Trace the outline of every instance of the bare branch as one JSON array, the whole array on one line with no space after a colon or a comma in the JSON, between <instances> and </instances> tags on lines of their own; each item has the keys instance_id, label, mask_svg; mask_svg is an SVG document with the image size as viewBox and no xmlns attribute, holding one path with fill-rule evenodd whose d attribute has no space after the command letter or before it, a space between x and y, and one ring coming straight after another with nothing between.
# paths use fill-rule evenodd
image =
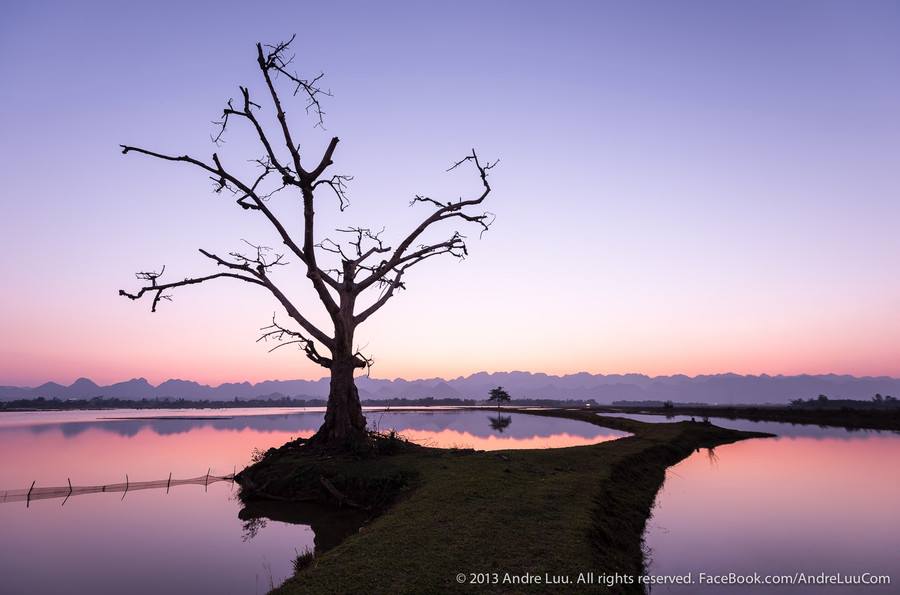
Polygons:
<instances>
[{"instance_id":1,"label":"bare branch","mask_svg":"<svg viewBox=\"0 0 900 595\"><path fill-rule=\"evenodd\" d=\"M320 242L314 245L325 251L333 253L339 255L344 261L351 260L343 251L342 247L337 243L329 238L325 238Z\"/></svg>"},{"instance_id":2,"label":"bare branch","mask_svg":"<svg viewBox=\"0 0 900 595\"><path fill-rule=\"evenodd\" d=\"M264 246L255 245L245 240L241 240L256 251L256 257L248 256L238 252L229 252L229 256L233 258L235 262L230 262L214 254L202 249L199 250L203 255L213 260L219 265L236 270L244 271L260 278L266 275L269 269L276 266L284 266L288 264L284 259L284 255L279 253L274 254L274 258L270 257L271 248Z\"/></svg>"},{"instance_id":3,"label":"bare branch","mask_svg":"<svg viewBox=\"0 0 900 595\"><path fill-rule=\"evenodd\" d=\"M252 244L246 240L241 240L256 251L256 256L252 258L237 252L230 252L231 256L247 265L254 265L257 270L262 273L275 266L284 266L289 264L283 260L284 255L280 253L275 253L273 258L269 258L269 253L273 251L270 247Z\"/></svg>"},{"instance_id":4,"label":"bare branch","mask_svg":"<svg viewBox=\"0 0 900 595\"><path fill-rule=\"evenodd\" d=\"M189 285L197 284L219 278L232 278L256 284L263 285L261 281L255 278L233 273L223 272L202 277L186 278L180 281L162 284L157 283L165 268L158 272L140 272L135 274L138 279L151 281L150 285L142 286L135 294L119 289L119 295L134 300L138 300L149 292L154 295L151 305L151 312L155 312L158 304L161 299L171 300L171 296L162 292L167 290Z\"/></svg>"},{"instance_id":5,"label":"bare branch","mask_svg":"<svg viewBox=\"0 0 900 595\"><path fill-rule=\"evenodd\" d=\"M220 121L213 122L221 127L213 140L218 145L224 135L229 119L233 115L247 119L253 126L266 152L268 162L281 174L284 184L296 184L294 173L290 168L281 164L274 151L267 135L253 112L253 108L260 109L260 105L252 101L247 87L239 86L243 101L242 109L236 109L233 104L233 100L229 99Z\"/></svg>"},{"instance_id":6,"label":"bare branch","mask_svg":"<svg viewBox=\"0 0 900 595\"><path fill-rule=\"evenodd\" d=\"M257 249L257 258L251 259L237 253L229 254L239 262L231 262L200 248L201 253L214 261L219 265L234 270L238 270L249 273L255 277L258 283L267 288L283 306L288 314L292 318L317 340L330 348L333 344L333 340L310 321L300 312L268 275L268 269L274 266L288 264L281 261L282 255L276 255L275 259L270 261L264 253L268 249L247 243Z\"/></svg>"},{"instance_id":7,"label":"bare branch","mask_svg":"<svg viewBox=\"0 0 900 595\"><path fill-rule=\"evenodd\" d=\"M294 34L288 41L264 46L270 51L266 54L264 67L268 70L273 70L289 79L294 85L293 95L303 94L307 100L306 109L307 113L313 112L317 120L315 126L324 129L324 112L321 105L320 98L324 96L332 97L331 91L321 88L318 83L325 77L323 72L311 79L303 79L294 71L288 70L289 65L293 62L294 56L285 59L284 53L296 37Z\"/></svg>"},{"instance_id":8,"label":"bare branch","mask_svg":"<svg viewBox=\"0 0 900 595\"><path fill-rule=\"evenodd\" d=\"M465 212L466 208L481 204L492 191L488 179L489 171L497 165L499 160L482 164L473 148L471 154L454 163L447 171L451 171L466 163L472 163L477 171L484 190L476 197L443 203L432 198L419 195L414 198L411 204L421 203L432 204L436 210L429 216L404 239L390 257L372 269L371 274L355 286L358 294L375 283L380 283L392 272L399 272L401 277L406 263L422 261L419 256L429 257L433 255L448 253L458 257L465 257L466 249L462 236L457 233L447 242L433 245L432 249L420 254L421 250L416 252L417 256L411 259L407 252L419 236L435 223L455 218L479 225L482 229L482 233L489 228L494 219L491 213L472 214Z\"/></svg>"},{"instance_id":9,"label":"bare branch","mask_svg":"<svg viewBox=\"0 0 900 595\"><path fill-rule=\"evenodd\" d=\"M349 200L347 196L347 182L352 181L354 176L344 175L333 175L329 180L319 180L313 184L313 189L323 184L329 186L339 200L339 209L343 212L349 205Z\"/></svg>"},{"instance_id":10,"label":"bare branch","mask_svg":"<svg viewBox=\"0 0 900 595\"><path fill-rule=\"evenodd\" d=\"M353 355L354 361L355 366L360 368L364 367L366 370L366 376L369 377L371 370L375 363L374 359L369 356L364 355L361 350L358 346Z\"/></svg>"},{"instance_id":11,"label":"bare branch","mask_svg":"<svg viewBox=\"0 0 900 595\"><path fill-rule=\"evenodd\" d=\"M384 228L374 233L370 228L351 227L337 229L338 232L356 235L356 239L349 242L354 248L357 256L352 262L358 265L374 254L390 252L390 247L385 247L381 235L385 231ZM363 243L371 243L371 247L365 248Z\"/></svg>"},{"instance_id":12,"label":"bare branch","mask_svg":"<svg viewBox=\"0 0 900 595\"><path fill-rule=\"evenodd\" d=\"M326 283L336 289L341 286L337 281L317 268L315 265L314 254L307 258L307 253L296 244L284 226L278 219L252 187L247 185L225 170L217 154L213 153L213 166L187 155L177 156L164 154L133 146L121 145L123 154L134 152L169 161L189 163L213 174L222 180L223 188L226 183L230 183L244 193L245 197L252 201L252 205L264 214L277 231L282 240L301 261L307 264L309 270L308 274L314 281L318 293L329 312L336 312L337 307L333 299L323 285ZM308 221L306 226L310 226L312 222Z\"/></svg>"},{"instance_id":13,"label":"bare branch","mask_svg":"<svg viewBox=\"0 0 900 595\"><path fill-rule=\"evenodd\" d=\"M386 289L374 303L354 317L354 323L359 325L386 304L389 299L393 296L396 289L406 289L402 281L403 274L405 273L405 268L401 268L396 273L393 279L382 278L379 283L386 285Z\"/></svg>"},{"instance_id":14,"label":"bare branch","mask_svg":"<svg viewBox=\"0 0 900 595\"><path fill-rule=\"evenodd\" d=\"M325 76L321 74L311 79L304 79L287 68L295 57L285 58L284 54L296 36L292 36L288 41L265 46L265 52L262 44L257 43L257 63L262 72L276 111L286 146L292 158L295 170L300 179L310 183L314 182L332 162L333 154L339 140L336 136L332 138L319 163L314 169L308 172L302 168L299 147L294 141L287 123L286 115L274 84L272 73L285 76L294 84L294 95L303 94L308 100L306 108L307 113L313 111L318 120L316 126L324 128L324 112L321 106L320 97L331 96L331 92L320 87L318 82Z\"/></svg>"},{"instance_id":15,"label":"bare branch","mask_svg":"<svg viewBox=\"0 0 900 595\"><path fill-rule=\"evenodd\" d=\"M339 137L333 137L330 142L323 155L318 166L308 174L308 180L313 181L317 179L324 171L329 166L333 164L332 157L337 145L339 141Z\"/></svg>"},{"instance_id":16,"label":"bare branch","mask_svg":"<svg viewBox=\"0 0 900 595\"><path fill-rule=\"evenodd\" d=\"M270 352L285 346L294 344L300 346L310 360L326 368L330 368L332 363L332 359L321 355L318 351L314 341L297 331L289 329L280 325L273 314L271 325L265 326L260 329L264 333L256 340L266 342L273 340L279 343L271 348Z\"/></svg>"}]
</instances>

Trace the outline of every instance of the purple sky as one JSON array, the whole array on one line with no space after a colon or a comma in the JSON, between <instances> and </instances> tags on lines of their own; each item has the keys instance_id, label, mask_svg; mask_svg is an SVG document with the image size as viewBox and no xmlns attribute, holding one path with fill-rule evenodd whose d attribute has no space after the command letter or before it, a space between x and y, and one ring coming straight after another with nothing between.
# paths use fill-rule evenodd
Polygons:
<instances>
[{"instance_id":1,"label":"purple sky","mask_svg":"<svg viewBox=\"0 0 900 595\"><path fill-rule=\"evenodd\" d=\"M342 137L334 172L353 174L350 210L339 216L332 197L320 198L321 229L352 223L386 228L393 240L423 216L407 204L415 192L451 198L474 188L471 176L443 172L474 145L484 157L501 157L488 207L499 216L492 231L470 242L470 260L431 262L410 275L408 288L358 331L359 342L377 359L373 375L413 377L515 369L550 372L757 373L833 372L900 375L900 10L898 2L598 2L310 3L250 3L18 3L7 6L0 24L0 161L3 173L0 266L0 384L30 384L87 375L97 380L182 377L209 382L321 376L322 371L288 348L271 355L253 339L278 308L265 291L229 282L181 290L153 316L148 306L116 297L117 288L134 288L133 271L166 265L177 278L210 270L197 247L226 252L245 240L275 245L272 233L258 218L210 192L207 178L194 170L119 153L119 142L209 158L211 122L241 83L260 91L253 45L297 35L297 67L306 74L324 72L335 97L326 102L327 131L313 130L298 101L288 107L297 135L310 154L322 150L331 134ZM257 156L251 137L235 127L219 152L232 164ZM298 271L286 271L301 303L320 321L320 307Z\"/></svg>"}]
</instances>

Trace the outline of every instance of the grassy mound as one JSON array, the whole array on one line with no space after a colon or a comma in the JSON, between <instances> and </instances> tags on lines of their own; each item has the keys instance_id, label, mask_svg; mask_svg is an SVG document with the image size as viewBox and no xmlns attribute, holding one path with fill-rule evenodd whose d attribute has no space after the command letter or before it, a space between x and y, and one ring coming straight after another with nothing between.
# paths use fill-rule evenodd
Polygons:
<instances>
[{"instance_id":1,"label":"grassy mound","mask_svg":"<svg viewBox=\"0 0 900 595\"><path fill-rule=\"evenodd\" d=\"M262 460L239 475L243 498L313 499L343 506L358 506L376 513L364 528L329 551L303 563L301 570L274 593L331 593L558 592L561 585L544 583L546 577L563 577L574 585L580 572L637 574L643 569L642 538L645 523L667 468L696 450L761 435L728 430L700 423L647 424L619 418L603 418L586 411L522 411L517 412L576 419L631 432L633 436L594 445L559 449L482 452L424 448L406 443L375 455L330 455L305 449L301 442L270 451ZM539 575L543 583L519 584L510 581ZM487 583L472 584L472 574L481 575ZM323 486L322 477L336 489ZM611 592L630 592L620 587Z\"/></svg>"},{"instance_id":2,"label":"grassy mound","mask_svg":"<svg viewBox=\"0 0 900 595\"><path fill-rule=\"evenodd\" d=\"M381 510L414 485L419 473L414 468L402 463L403 455L422 456L426 450L392 433L386 434L371 433L367 445L354 452L335 452L312 446L304 439L298 439L267 451L259 456L256 463L236 475L235 479L241 487L240 497L245 504L261 500L273 500L295 502L316 502L371 511Z\"/></svg>"}]
</instances>

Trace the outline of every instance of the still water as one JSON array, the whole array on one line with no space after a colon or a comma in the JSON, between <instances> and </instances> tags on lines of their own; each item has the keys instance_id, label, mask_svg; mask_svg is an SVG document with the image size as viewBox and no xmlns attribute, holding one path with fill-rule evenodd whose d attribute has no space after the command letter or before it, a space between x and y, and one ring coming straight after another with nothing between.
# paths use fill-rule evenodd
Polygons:
<instances>
[{"instance_id":1,"label":"still water","mask_svg":"<svg viewBox=\"0 0 900 595\"><path fill-rule=\"evenodd\" d=\"M860 585L702 586L655 586L651 593L776 593L795 594L896 593L900 591L900 434L739 420L711 419L716 425L778 434L778 438L754 439L696 453L670 469L644 536L650 555L649 572L658 575L683 575L691 571L696 581L700 572L716 575L753 575L838 574L848 577L865 573L890 576L892 584L883 586ZM627 416L645 421L667 421L660 416Z\"/></svg>"},{"instance_id":2,"label":"still water","mask_svg":"<svg viewBox=\"0 0 900 595\"><path fill-rule=\"evenodd\" d=\"M253 449L264 450L295 438L311 435L321 422L323 410L272 409L183 410L2 413L0 421L0 592L42 594L105 593L264 593L291 575L295 553L331 544L344 519L319 520L318 535L313 531L315 510L289 515L275 507L242 512L235 487L228 481L160 489L79 495L72 498L3 502L3 492L37 486L95 485L132 482L203 476L226 476L248 464ZM544 448L591 444L621 437L623 433L571 420L484 411L437 410L426 412L367 411L370 428L393 429L415 441L429 446L485 449Z\"/></svg>"}]
</instances>

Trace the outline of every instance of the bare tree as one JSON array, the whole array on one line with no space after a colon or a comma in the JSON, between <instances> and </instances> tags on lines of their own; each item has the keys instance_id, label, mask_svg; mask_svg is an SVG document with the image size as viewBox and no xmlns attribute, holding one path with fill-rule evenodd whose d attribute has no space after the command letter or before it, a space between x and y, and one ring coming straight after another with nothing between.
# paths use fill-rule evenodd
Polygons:
<instances>
[{"instance_id":1,"label":"bare tree","mask_svg":"<svg viewBox=\"0 0 900 595\"><path fill-rule=\"evenodd\" d=\"M282 345L299 345L309 359L330 371L330 390L324 423L311 441L334 446L366 439L366 425L354 380L354 370L371 367L372 360L353 347L356 328L386 304L405 284L404 275L414 266L435 256L446 255L462 259L467 255L465 237L455 230L444 240L430 243L423 238L427 229L446 221L472 224L483 233L494 219L489 212L472 212L491 192L487 174L498 162L481 161L474 151L452 164L448 171L464 166L473 166L482 185L474 197L443 201L417 194L410 204L431 207L430 214L393 248L385 244L380 231L350 226L338 229L338 240L316 238L314 205L318 189L334 194L341 212L347 207L347 175L328 174L339 139L333 137L319 160L312 164L306 162L288 124L278 85L290 85L292 94L303 99L317 126L323 127L322 99L331 93L320 85L322 75L305 80L290 68L294 56L287 56L292 39L272 46L257 44L257 62L280 130L270 137L258 115L264 108L252 98L248 87L240 87L240 100L228 100L212 140L218 145L232 120L244 121L258 137L262 156L254 160L258 170L251 178L241 178L225 167L215 151L209 163L187 155L171 155L122 144L122 153L134 152L164 160L188 164L209 174L216 193L230 192L241 209L269 220L290 257L298 259L334 327L327 332L317 326L279 287L272 276L275 269L287 263L284 256L266 247L247 243L251 251L231 252L225 258L201 248L200 252L222 269L210 274L167 282L162 279L165 269L136 273L143 286L133 292L122 290L118 293L135 301L149 295L152 311L177 288L220 279L237 280L264 288L273 295L294 324L285 327L274 318L259 339L275 339ZM282 198L292 192L302 204L302 230L296 239L271 208L272 197ZM316 256L338 259L340 268L327 269ZM359 297L372 295L366 302Z\"/></svg>"}]
</instances>

